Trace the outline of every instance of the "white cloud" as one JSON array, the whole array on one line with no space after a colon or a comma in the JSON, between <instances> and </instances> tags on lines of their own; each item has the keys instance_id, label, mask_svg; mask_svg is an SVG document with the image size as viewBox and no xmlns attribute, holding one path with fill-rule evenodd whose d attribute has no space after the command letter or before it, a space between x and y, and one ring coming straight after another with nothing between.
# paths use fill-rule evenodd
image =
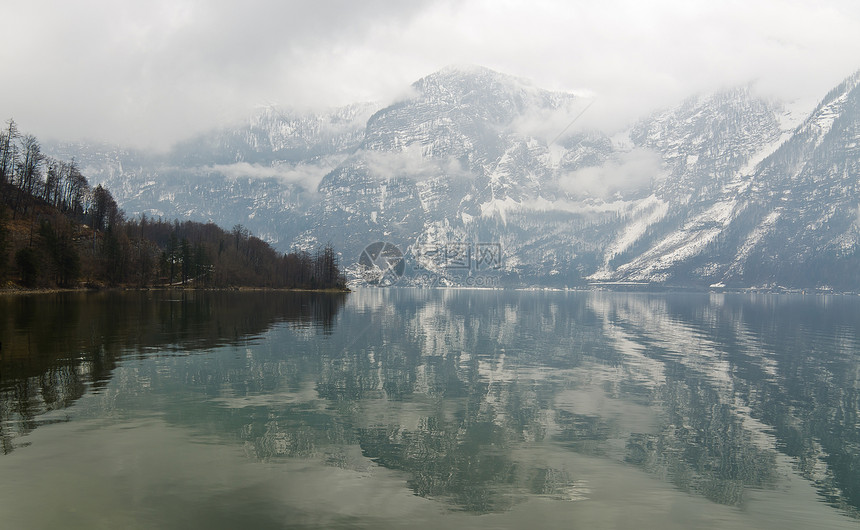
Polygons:
<instances>
[{"instance_id":1,"label":"white cloud","mask_svg":"<svg viewBox=\"0 0 860 530\"><path fill-rule=\"evenodd\" d=\"M665 172L662 166L662 159L657 153L641 147L627 152L618 153L601 166L584 168L560 177L559 182L560 188L575 198L592 197L604 199L611 199L617 192L626 197L632 192L636 192L648 188L655 182L665 178Z\"/></svg>"},{"instance_id":2,"label":"white cloud","mask_svg":"<svg viewBox=\"0 0 860 530\"><path fill-rule=\"evenodd\" d=\"M576 125L583 118L595 101L590 94L585 93L576 97L563 102L558 108L536 107L527 109L510 125L513 130L522 135L540 139L549 144L553 143L577 129Z\"/></svg>"},{"instance_id":3,"label":"white cloud","mask_svg":"<svg viewBox=\"0 0 860 530\"><path fill-rule=\"evenodd\" d=\"M204 166L201 171L221 174L230 179L277 179L284 183L298 185L308 191L316 191L320 182L342 159L338 157L331 157L316 164L282 164L270 166L245 162Z\"/></svg>"},{"instance_id":4,"label":"white cloud","mask_svg":"<svg viewBox=\"0 0 860 530\"><path fill-rule=\"evenodd\" d=\"M361 158L371 176L380 180L389 180L397 178L413 180L423 180L429 178L443 176L458 178L468 178L472 176L455 158L436 158L424 157L420 144L413 144L399 152L370 150L361 152Z\"/></svg>"},{"instance_id":5,"label":"white cloud","mask_svg":"<svg viewBox=\"0 0 860 530\"><path fill-rule=\"evenodd\" d=\"M254 104L271 103L304 107L328 107L358 101L389 101L403 93L411 82L450 63L473 63L534 80L536 85L552 89L593 91L597 100L576 127L616 130L650 110L676 103L694 92L755 81L761 91L785 98L818 97L860 66L860 4L847 0L806 1L778 0L709 2L690 0L575 2L556 0L483 0L415 2L324 0L312 3L294 1L110 0L5 2L0 38L0 87L0 118L14 117L24 130L44 138L71 139L83 137L161 146L245 114Z\"/></svg>"}]
</instances>

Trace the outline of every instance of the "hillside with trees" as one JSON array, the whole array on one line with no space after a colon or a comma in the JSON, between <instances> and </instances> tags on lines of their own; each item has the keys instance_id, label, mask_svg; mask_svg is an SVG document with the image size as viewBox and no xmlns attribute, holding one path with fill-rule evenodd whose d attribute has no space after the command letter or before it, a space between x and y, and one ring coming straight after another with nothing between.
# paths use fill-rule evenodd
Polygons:
<instances>
[{"instance_id":1,"label":"hillside with trees","mask_svg":"<svg viewBox=\"0 0 860 530\"><path fill-rule=\"evenodd\" d=\"M281 254L239 224L229 232L212 223L183 222L148 218L126 219L109 190L99 185L92 188L74 161L56 160L43 154L39 142L34 136L20 133L14 121L9 120L0 135L0 288L159 287L227 288L236 287L308 289L345 289L345 283L336 254L330 245L311 253L303 251Z\"/></svg>"}]
</instances>

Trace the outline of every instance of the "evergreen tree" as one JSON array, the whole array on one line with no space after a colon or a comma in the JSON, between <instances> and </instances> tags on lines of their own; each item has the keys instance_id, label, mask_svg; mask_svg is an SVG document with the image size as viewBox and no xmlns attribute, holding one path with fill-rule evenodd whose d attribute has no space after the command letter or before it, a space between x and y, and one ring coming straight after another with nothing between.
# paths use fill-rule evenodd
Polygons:
<instances>
[{"instance_id":1,"label":"evergreen tree","mask_svg":"<svg viewBox=\"0 0 860 530\"><path fill-rule=\"evenodd\" d=\"M192 255L191 246L187 238L183 237L183 238L180 244L181 250L181 267L182 285L187 284L192 271Z\"/></svg>"},{"instance_id":2,"label":"evergreen tree","mask_svg":"<svg viewBox=\"0 0 860 530\"><path fill-rule=\"evenodd\" d=\"M169 235L169 242L166 250L166 254L168 262L168 276L167 281L169 285L174 282L176 275L176 266L178 258L178 252L179 244L176 229Z\"/></svg>"},{"instance_id":3,"label":"evergreen tree","mask_svg":"<svg viewBox=\"0 0 860 530\"><path fill-rule=\"evenodd\" d=\"M49 262L54 273L54 283L61 287L72 287L77 279L81 269L80 259L67 230L56 230L48 220L44 220L40 223L39 234L43 248L49 258Z\"/></svg>"},{"instance_id":4,"label":"evergreen tree","mask_svg":"<svg viewBox=\"0 0 860 530\"><path fill-rule=\"evenodd\" d=\"M9 239L8 231L6 224L5 206L0 202L0 286L5 279L6 271L7 271Z\"/></svg>"},{"instance_id":5,"label":"evergreen tree","mask_svg":"<svg viewBox=\"0 0 860 530\"><path fill-rule=\"evenodd\" d=\"M209 257L205 247L202 243L196 244L194 255L194 275L201 286L208 287Z\"/></svg>"},{"instance_id":6,"label":"evergreen tree","mask_svg":"<svg viewBox=\"0 0 860 530\"><path fill-rule=\"evenodd\" d=\"M117 223L118 207L109 190L99 185L93 191L93 199L91 209L92 227L97 230L103 230L111 227Z\"/></svg>"},{"instance_id":7,"label":"evergreen tree","mask_svg":"<svg viewBox=\"0 0 860 530\"><path fill-rule=\"evenodd\" d=\"M104 233L102 246L103 274L109 285L118 285L126 279L125 275L126 253L121 242L120 235L113 227L109 227Z\"/></svg>"},{"instance_id":8,"label":"evergreen tree","mask_svg":"<svg viewBox=\"0 0 860 530\"><path fill-rule=\"evenodd\" d=\"M15 260L20 276L22 285L26 287L37 287L39 268L38 263L38 259L34 250L30 247L24 247L16 251Z\"/></svg>"}]
</instances>

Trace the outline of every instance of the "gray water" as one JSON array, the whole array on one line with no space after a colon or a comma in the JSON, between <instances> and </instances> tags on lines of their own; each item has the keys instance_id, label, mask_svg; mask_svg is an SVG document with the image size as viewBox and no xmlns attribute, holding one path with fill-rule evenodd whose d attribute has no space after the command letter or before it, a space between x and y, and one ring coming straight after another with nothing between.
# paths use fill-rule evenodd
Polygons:
<instances>
[{"instance_id":1,"label":"gray water","mask_svg":"<svg viewBox=\"0 0 860 530\"><path fill-rule=\"evenodd\" d=\"M816 296L571 293L381 289L341 295L298 293L106 293L0 297L0 528L799 528L860 528L860 297Z\"/></svg>"}]
</instances>

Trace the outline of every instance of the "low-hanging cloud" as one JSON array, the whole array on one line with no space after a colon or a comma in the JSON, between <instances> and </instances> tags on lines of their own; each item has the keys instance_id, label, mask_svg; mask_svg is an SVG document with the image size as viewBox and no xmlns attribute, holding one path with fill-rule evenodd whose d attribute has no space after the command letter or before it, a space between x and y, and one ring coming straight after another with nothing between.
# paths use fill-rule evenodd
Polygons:
<instances>
[{"instance_id":1,"label":"low-hanging cloud","mask_svg":"<svg viewBox=\"0 0 860 530\"><path fill-rule=\"evenodd\" d=\"M341 160L333 157L314 164L305 164L307 163L269 165L253 164L246 162L239 162L231 164L219 164L202 167L201 171L205 173L214 173L222 175L229 179L275 179L285 184L296 185L307 191L315 192L318 188L320 182Z\"/></svg>"},{"instance_id":2,"label":"low-hanging cloud","mask_svg":"<svg viewBox=\"0 0 860 530\"><path fill-rule=\"evenodd\" d=\"M418 181L441 176L457 178L468 178L473 175L454 157L429 157L424 155L421 145L416 143L400 151L383 151L369 150L361 153L361 160L366 166L368 173L374 178L380 180L403 179Z\"/></svg>"},{"instance_id":3,"label":"low-hanging cloud","mask_svg":"<svg viewBox=\"0 0 860 530\"><path fill-rule=\"evenodd\" d=\"M587 112L594 101L594 94L584 92L578 94L570 93L556 105L534 106L525 109L511 124L511 128L519 134L526 136L540 139L549 144L556 142L575 131L581 130L576 125Z\"/></svg>"},{"instance_id":4,"label":"low-hanging cloud","mask_svg":"<svg viewBox=\"0 0 860 530\"><path fill-rule=\"evenodd\" d=\"M665 172L662 159L658 153L648 149L639 148L616 154L600 166L584 168L559 177L559 187L571 196L578 198L591 197L605 199L609 199L618 194L625 196L646 189L665 177Z\"/></svg>"},{"instance_id":5,"label":"low-hanging cloud","mask_svg":"<svg viewBox=\"0 0 860 530\"><path fill-rule=\"evenodd\" d=\"M180 0L83 0L79 1L33 0L6 2L3 7L4 30L0 33L1 84L0 119L14 117L22 129L45 139L69 140L93 138L140 146L164 146L230 120L244 118L253 105L273 103L312 109L370 100L392 102L411 82L450 63L472 63L533 80L535 85L554 90L592 90L598 99L576 126L612 132L655 109L675 104L693 93L755 81L763 92L790 99L804 95L816 99L860 66L860 4L853 0L724 2L606 0L598 3L550 1L426 0L413 2L325 0L315 2L251 0L243 2ZM535 121L522 127L542 136L550 135Z\"/></svg>"}]
</instances>

